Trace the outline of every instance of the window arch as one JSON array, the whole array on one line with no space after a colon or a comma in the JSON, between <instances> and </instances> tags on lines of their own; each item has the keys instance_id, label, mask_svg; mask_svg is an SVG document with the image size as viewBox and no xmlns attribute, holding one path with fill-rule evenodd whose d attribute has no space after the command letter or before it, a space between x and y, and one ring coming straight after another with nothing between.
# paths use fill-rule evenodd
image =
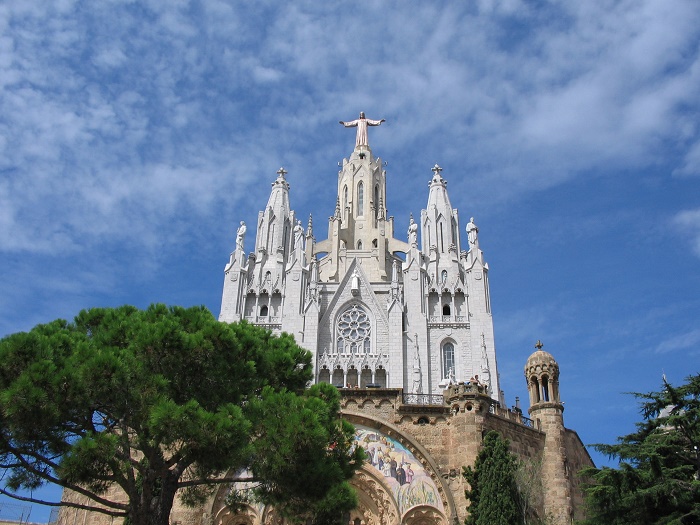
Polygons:
<instances>
[{"instance_id":1,"label":"window arch","mask_svg":"<svg viewBox=\"0 0 700 525\"><path fill-rule=\"evenodd\" d=\"M358 187L358 193L357 212L357 216L362 216L363 214L364 198L364 187L362 182L359 182Z\"/></svg>"},{"instance_id":2,"label":"window arch","mask_svg":"<svg viewBox=\"0 0 700 525\"><path fill-rule=\"evenodd\" d=\"M353 354L358 355L371 353L371 321L365 309L360 304L352 304L339 315L337 323L336 337L338 353Z\"/></svg>"},{"instance_id":3,"label":"window arch","mask_svg":"<svg viewBox=\"0 0 700 525\"><path fill-rule=\"evenodd\" d=\"M266 305L262 305L260 308L259 316L262 317L267 317L268 315L268 306Z\"/></svg>"},{"instance_id":4,"label":"window arch","mask_svg":"<svg viewBox=\"0 0 700 525\"><path fill-rule=\"evenodd\" d=\"M551 401L550 400L549 381L547 376L543 375L541 379L541 387L542 393L541 397L542 401L547 402Z\"/></svg>"},{"instance_id":5,"label":"window arch","mask_svg":"<svg viewBox=\"0 0 700 525\"><path fill-rule=\"evenodd\" d=\"M455 351L454 344L450 341L443 343L442 350L443 377L443 378L447 378L450 374L450 370L455 371Z\"/></svg>"},{"instance_id":6,"label":"window arch","mask_svg":"<svg viewBox=\"0 0 700 525\"><path fill-rule=\"evenodd\" d=\"M444 304L442 310L442 312L443 316L447 316L451 315L451 309L449 304Z\"/></svg>"},{"instance_id":7,"label":"window arch","mask_svg":"<svg viewBox=\"0 0 700 525\"><path fill-rule=\"evenodd\" d=\"M363 244L361 240L360 239L357 243L357 248L358 250L362 250L363 246Z\"/></svg>"}]
</instances>

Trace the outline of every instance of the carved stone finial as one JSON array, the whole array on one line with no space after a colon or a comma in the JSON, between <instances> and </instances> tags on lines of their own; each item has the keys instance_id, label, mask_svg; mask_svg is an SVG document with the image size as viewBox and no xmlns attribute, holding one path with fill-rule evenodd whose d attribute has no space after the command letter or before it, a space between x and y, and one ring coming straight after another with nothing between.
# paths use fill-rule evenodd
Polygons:
<instances>
[{"instance_id":1,"label":"carved stone finial","mask_svg":"<svg viewBox=\"0 0 700 525\"><path fill-rule=\"evenodd\" d=\"M308 237L312 237L313 235L312 220L312 216L310 213L309 217L306 236Z\"/></svg>"},{"instance_id":2,"label":"carved stone finial","mask_svg":"<svg viewBox=\"0 0 700 525\"><path fill-rule=\"evenodd\" d=\"M275 173L277 173L279 177L284 179L286 174L288 173L283 167L279 167L281 168Z\"/></svg>"},{"instance_id":3,"label":"carved stone finial","mask_svg":"<svg viewBox=\"0 0 700 525\"><path fill-rule=\"evenodd\" d=\"M338 196L337 198L335 211L334 216L336 219L340 219L341 217L340 201L340 197Z\"/></svg>"},{"instance_id":4,"label":"carved stone finial","mask_svg":"<svg viewBox=\"0 0 700 525\"><path fill-rule=\"evenodd\" d=\"M535 347L537 350L541 350L543 347L544 346L540 339L538 340L535 345Z\"/></svg>"},{"instance_id":5,"label":"carved stone finial","mask_svg":"<svg viewBox=\"0 0 700 525\"><path fill-rule=\"evenodd\" d=\"M443 168L442 168L436 163L432 169L430 170L434 172L435 176L440 176L441 171L443 171Z\"/></svg>"}]
</instances>

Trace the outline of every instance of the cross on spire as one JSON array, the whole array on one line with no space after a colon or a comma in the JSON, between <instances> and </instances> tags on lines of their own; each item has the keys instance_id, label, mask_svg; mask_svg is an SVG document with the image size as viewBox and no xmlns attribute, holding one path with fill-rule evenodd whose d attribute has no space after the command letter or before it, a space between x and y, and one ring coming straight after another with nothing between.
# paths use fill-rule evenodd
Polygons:
<instances>
[{"instance_id":1,"label":"cross on spire","mask_svg":"<svg viewBox=\"0 0 700 525\"><path fill-rule=\"evenodd\" d=\"M285 176L288 172L283 167L279 167L281 168L276 172L280 178L285 178Z\"/></svg>"},{"instance_id":2,"label":"cross on spire","mask_svg":"<svg viewBox=\"0 0 700 525\"><path fill-rule=\"evenodd\" d=\"M443 171L443 168L442 168L436 163L432 169L430 170L434 172L435 176L440 176L441 171Z\"/></svg>"},{"instance_id":3,"label":"cross on spire","mask_svg":"<svg viewBox=\"0 0 700 525\"><path fill-rule=\"evenodd\" d=\"M537 350L541 350L543 347L544 346L540 339L538 340L535 345L535 347Z\"/></svg>"}]
</instances>

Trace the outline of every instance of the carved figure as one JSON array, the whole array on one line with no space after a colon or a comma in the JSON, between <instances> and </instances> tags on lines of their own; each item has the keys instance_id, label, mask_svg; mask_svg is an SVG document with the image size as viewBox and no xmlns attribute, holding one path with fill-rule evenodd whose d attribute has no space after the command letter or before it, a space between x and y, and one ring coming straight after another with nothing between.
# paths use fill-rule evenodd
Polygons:
<instances>
[{"instance_id":1,"label":"carved figure","mask_svg":"<svg viewBox=\"0 0 700 525\"><path fill-rule=\"evenodd\" d=\"M367 126L378 126L385 121L385 119L377 120L366 119L364 112L361 112L359 118L350 122L339 121L339 123L346 127L357 127L356 142L356 148L360 146L364 146L368 147L368 139Z\"/></svg>"},{"instance_id":2,"label":"carved figure","mask_svg":"<svg viewBox=\"0 0 700 525\"><path fill-rule=\"evenodd\" d=\"M300 220L298 220L294 228L294 250L299 249L303 250L303 239L304 231Z\"/></svg>"},{"instance_id":3,"label":"carved figure","mask_svg":"<svg viewBox=\"0 0 700 525\"><path fill-rule=\"evenodd\" d=\"M417 244L417 232L418 226L414 220L411 216L407 234L408 236L409 244L413 246Z\"/></svg>"},{"instance_id":4,"label":"carved figure","mask_svg":"<svg viewBox=\"0 0 700 525\"><path fill-rule=\"evenodd\" d=\"M474 222L474 217L470 217L470 221L467 225L466 229L468 236L468 240L470 245L478 246L478 229Z\"/></svg>"},{"instance_id":5,"label":"carved figure","mask_svg":"<svg viewBox=\"0 0 700 525\"><path fill-rule=\"evenodd\" d=\"M236 233L236 249L242 251L243 251L244 247L244 240L245 234L247 229L244 221L241 221Z\"/></svg>"}]
</instances>

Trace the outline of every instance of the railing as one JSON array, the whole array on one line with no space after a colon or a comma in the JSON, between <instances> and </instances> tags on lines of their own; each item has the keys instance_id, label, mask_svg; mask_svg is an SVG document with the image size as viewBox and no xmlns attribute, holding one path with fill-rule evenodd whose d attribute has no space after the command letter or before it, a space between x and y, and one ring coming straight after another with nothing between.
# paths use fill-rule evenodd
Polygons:
<instances>
[{"instance_id":1,"label":"railing","mask_svg":"<svg viewBox=\"0 0 700 525\"><path fill-rule=\"evenodd\" d=\"M446 325L444 324L461 325L466 325L467 329L469 327L469 323L467 321L467 316L443 316L439 315L437 316L429 316L428 319L429 324L433 324L434 325L439 324Z\"/></svg>"},{"instance_id":2,"label":"railing","mask_svg":"<svg viewBox=\"0 0 700 525\"><path fill-rule=\"evenodd\" d=\"M510 410L502 408L500 406L497 402L492 400L489 407L489 413L500 416L517 422L527 427L531 428L535 428L534 421L528 417L524 416L520 410Z\"/></svg>"},{"instance_id":3,"label":"railing","mask_svg":"<svg viewBox=\"0 0 700 525\"><path fill-rule=\"evenodd\" d=\"M281 324L281 318L278 316L246 316L245 319L249 322L254 324L263 325L277 325Z\"/></svg>"},{"instance_id":4,"label":"railing","mask_svg":"<svg viewBox=\"0 0 700 525\"><path fill-rule=\"evenodd\" d=\"M443 395L435 394L416 394L404 393L402 397L403 404L414 405L427 405L440 406L444 405L444 400Z\"/></svg>"}]
</instances>

